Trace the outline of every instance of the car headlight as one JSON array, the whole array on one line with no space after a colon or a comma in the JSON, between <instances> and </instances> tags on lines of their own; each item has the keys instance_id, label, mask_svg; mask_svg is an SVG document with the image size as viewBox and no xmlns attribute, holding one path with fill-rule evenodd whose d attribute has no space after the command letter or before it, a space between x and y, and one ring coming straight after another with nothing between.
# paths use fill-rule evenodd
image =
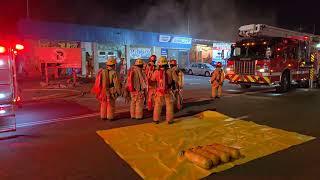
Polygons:
<instances>
[{"instance_id":1,"label":"car headlight","mask_svg":"<svg viewBox=\"0 0 320 180\"><path fill-rule=\"evenodd\" d=\"M261 73L264 73L265 71L265 69L263 68L261 69L259 69L260 74Z\"/></svg>"}]
</instances>

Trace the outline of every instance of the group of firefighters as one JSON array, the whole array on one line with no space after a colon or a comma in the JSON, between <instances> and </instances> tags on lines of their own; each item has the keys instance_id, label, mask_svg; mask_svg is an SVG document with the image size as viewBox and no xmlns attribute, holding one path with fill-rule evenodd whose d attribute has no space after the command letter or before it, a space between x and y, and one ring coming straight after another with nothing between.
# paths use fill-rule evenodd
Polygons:
<instances>
[{"instance_id":1,"label":"group of firefighters","mask_svg":"<svg viewBox=\"0 0 320 180\"><path fill-rule=\"evenodd\" d=\"M149 111L153 111L153 122L157 124L160 122L161 112L164 104L166 107L166 120L168 124L173 124L174 110L182 110L183 100L182 92L184 84L184 72L178 68L177 60L173 59L168 62L166 57L157 58L155 55L151 55L147 64L140 58L136 59L134 65L128 71L127 76L123 82L121 82L115 70L116 60L112 58L107 59L106 65L106 69L100 69L97 75L95 85L93 90L101 104L100 109L101 115L101 119L108 120L113 120L115 112L115 101L119 96L123 96L127 102L130 102L130 114L132 119L142 119L145 105ZM216 70L212 74L211 80L212 88L212 97L216 98L220 97L224 78L224 73L220 65L218 62Z\"/></svg>"}]
</instances>

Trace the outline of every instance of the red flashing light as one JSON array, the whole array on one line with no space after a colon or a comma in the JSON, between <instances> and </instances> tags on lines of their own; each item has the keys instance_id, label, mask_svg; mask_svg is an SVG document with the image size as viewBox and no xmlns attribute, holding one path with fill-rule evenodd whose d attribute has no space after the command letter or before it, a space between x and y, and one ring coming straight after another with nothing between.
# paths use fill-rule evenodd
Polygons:
<instances>
[{"instance_id":1,"label":"red flashing light","mask_svg":"<svg viewBox=\"0 0 320 180\"><path fill-rule=\"evenodd\" d=\"M234 65L234 61L227 61L227 66L232 65Z\"/></svg>"},{"instance_id":2,"label":"red flashing light","mask_svg":"<svg viewBox=\"0 0 320 180\"><path fill-rule=\"evenodd\" d=\"M20 102L21 101L21 97L19 95L17 98L12 101L15 103Z\"/></svg>"},{"instance_id":3,"label":"red flashing light","mask_svg":"<svg viewBox=\"0 0 320 180\"><path fill-rule=\"evenodd\" d=\"M277 48L277 51L281 51L281 48Z\"/></svg>"},{"instance_id":4,"label":"red flashing light","mask_svg":"<svg viewBox=\"0 0 320 180\"><path fill-rule=\"evenodd\" d=\"M23 50L24 48L24 46L20 44L16 44L15 49L18 50Z\"/></svg>"},{"instance_id":5,"label":"red flashing light","mask_svg":"<svg viewBox=\"0 0 320 180\"><path fill-rule=\"evenodd\" d=\"M309 37L308 36L304 36L303 39L305 40L309 40Z\"/></svg>"},{"instance_id":6,"label":"red flashing light","mask_svg":"<svg viewBox=\"0 0 320 180\"><path fill-rule=\"evenodd\" d=\"M0 46L0 53L2 53L6 52L6 48L2 46Z\"/></svg>"}]
</instances>

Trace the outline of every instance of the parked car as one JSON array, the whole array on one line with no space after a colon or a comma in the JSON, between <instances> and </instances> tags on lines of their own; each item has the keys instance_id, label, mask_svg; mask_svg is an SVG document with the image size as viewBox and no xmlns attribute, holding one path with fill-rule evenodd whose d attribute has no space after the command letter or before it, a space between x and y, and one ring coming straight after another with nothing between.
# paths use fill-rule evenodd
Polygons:
<instances>
[{"instance_id":1,"label":"parked car","mask_svg":"<svg viewBox=\"0 0 320 180\"><path fill-rule=\"evenodd\" d=\"M215 68L211 65L208 63L192 63L187 67L186 72L190 75L203 75L208 77L211 76L211 75Z\"/></svg>"}]
</instances>

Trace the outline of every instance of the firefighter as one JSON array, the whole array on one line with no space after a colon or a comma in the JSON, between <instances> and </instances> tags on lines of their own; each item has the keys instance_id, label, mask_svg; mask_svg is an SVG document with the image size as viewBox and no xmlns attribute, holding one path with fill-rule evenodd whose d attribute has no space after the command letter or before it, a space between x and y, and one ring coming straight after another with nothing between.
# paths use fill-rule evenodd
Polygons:
<instances>
[{"instance_id":1,"label":"firefighter","mask_svg":"<svg viewBox=\"0 0 320 180\"><path fill-rule=\"evenodd\" d=\"M156 63L157 59L156 55L152 55L151 57L150 55L149 61L146 68L145 72L147 77L147 86L148 84L147 93L147 107L148 111L152 111L154 104L154 98L156 90L156 82L152 81L151 78L156 69Z\"/></svg>"},{"instance_id":2,"label":"firefighter","mask_svg":"<svg viewBox=\"0 0 320 180\"><path fill-rule=\"evenodd\" d=\"M184 75L182 71L178 68L177 64L177 60L173 59L171 60L170 61L170 68L169 72L172 74L172 82L171 86L172 92L174 96L174 106L179 110L181 110L182 109L183 101L182 91L184 83Z\"/></svg>"},{"instance_id":3,"label":"firefighter","mask_svg":"<svg viewBox=\"0 0 320 180\"><path fill-rule=\"evenodd\" d=\"M144 64L143 60L139 58L135 62L134 66L130 68L127 79L126 84L126 88L130 93L131 100L130 109L131 118L134 119L142 119L143 117L143 112L145 96L145 93L147 89L147 81L145 73L142 68Z\"/></svg>"},{"instance_id":4,"label":"firefighter","mask_svg":"<svg viewBox=\"0 0 320 180\"><path fill-rule=\"evenodd\" d=\"M87 51L86 54L86 66L87 70L86 74L86 78L91 78L93 74L94 65L93 64L93 57L91 56L90 55Z\"/></svg>"},{"instance_id":5,"label":"firefighter","mask_svg":"<svg viewBox=\"0 0 320 180\"><path fill-rule=\"evenodd\" d=\"M127 74L127 66L125 57L121 56L119 71L120 78L120 82L123 83L125 80L125 78Z\"/></svg>"},{"instance_id":6,"label":"firefighter","mask_svg":"<svg viewBox=\"0 0 320 180\"><path fill-rule=\"evenodd\" d=\"M216 64L216 68L212 74L210 82L211 82L212 88L212 98L220 98L222 95L222 88L225 76L225 74L222 68L222 64L223 63L219 62Z\"/></svg>"},{"instance_id":7,"label":"firefighter","mask_svg":"<svg viewBox=\"0 0 320 180\"><path fill-rule=\"evenodd\" d=\"M121 90L120 92L121 87L119 79L117 74L115 70L116 62L117 61L113 58L109 58L106 63L106 69L101 70L98 74L97 80L96 80L96 84L100 84L101 89L100 92L100 97L99 99L101 104L100 111L101 115L101 119L106 120L111 120L111 122L114 118L115 108L115 101L117 97L121 94Z\"/></svg>"},{"instance_id":8,"label":"firefighter","mask_svg":"<svg viewBox=\"0 0 320 180\"><path fill-rule=\"evenodd\" d=\"M173 106L173 99L170 84L171 86L172 80L172 76L168 70L168 63L166 58L165 57L161 57L158 61L158 70L155 71L152 76L151 80L155 81L156 83L155 103L153 115L153 121L157 124L159 123L162 109L164 103L165 103L166 109L166 120L168 124L174 123L173 122L173 117L174 113Z\"/></svg>"}]
</instances>

